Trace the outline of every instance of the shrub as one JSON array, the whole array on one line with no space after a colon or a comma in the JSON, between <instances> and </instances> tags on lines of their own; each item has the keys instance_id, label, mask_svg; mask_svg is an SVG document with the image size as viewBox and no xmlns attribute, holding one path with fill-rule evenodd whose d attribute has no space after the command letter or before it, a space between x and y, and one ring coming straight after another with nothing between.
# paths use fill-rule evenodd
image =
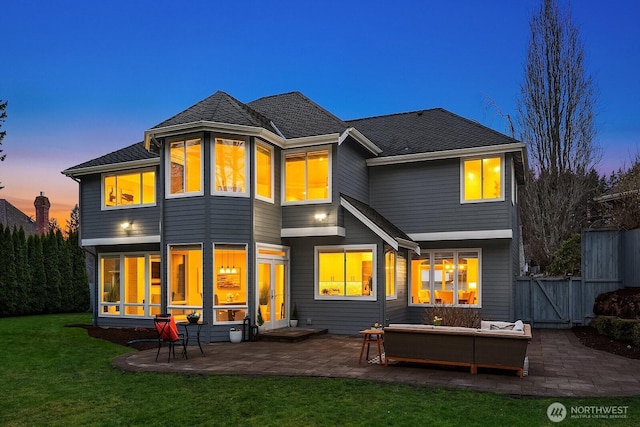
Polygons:
<instances>
[{"instance_id":1,"label":"shrub","mask_svg":"<svg viewBox=\"0 0 640 427\"><path fill-rule=\"evenodd\" d=\"M436 316L442 319L441 325L446 326L480 328L481 324L481 310L479 309L456 307L441 305L434 305L436 306L426 308L424 313L423 322L425 324L433 324L433 321Z\"/></svg>"},{"instance_id":2,"label":"shrub","mask_svg":"<svg viewBox=\"0 0 640 427\"><path fill-rule=\"evenodd\" d=\"M595 318L592 324L598 331L602 335L608 336L621 341L632 342L637 345L640 345L640 322L632 319L623 319L612 316L599 316Z\"/></svg>"}]
</instances>

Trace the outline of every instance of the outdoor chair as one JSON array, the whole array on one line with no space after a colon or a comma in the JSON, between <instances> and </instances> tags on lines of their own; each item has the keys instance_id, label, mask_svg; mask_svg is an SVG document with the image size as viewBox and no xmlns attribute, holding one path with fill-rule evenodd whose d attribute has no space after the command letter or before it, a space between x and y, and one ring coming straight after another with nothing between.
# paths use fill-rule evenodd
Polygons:
<instances>
[{"instance_id":1,"label":"outdoor chair","mask_svg":"<svg viewBox=\"0 0 640 427\"><path fill-rule=\"evenodd\" d=\"M167 344L169 349L168 361L170 362L172 353L175 360L175 345L182 345L183 350L182 351L183 357L187 358L186 344L184 334L178 332L177 326L173 317L169 314L160 314L155 317L154 321L156 329L158 333L158 348L156 356L156 362L158 359L163 342Z\"/></svg>"}]
</instances>

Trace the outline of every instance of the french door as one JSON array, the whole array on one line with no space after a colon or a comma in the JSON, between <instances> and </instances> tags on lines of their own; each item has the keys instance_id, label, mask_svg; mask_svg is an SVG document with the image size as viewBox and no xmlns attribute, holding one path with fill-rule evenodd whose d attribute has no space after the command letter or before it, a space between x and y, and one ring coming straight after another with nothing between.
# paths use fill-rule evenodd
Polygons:
<instances>
[{"instance_id":1,"label":"french door","mask_svg":"<svg viewBox=\"0 0 640 427\"><path fill-rule=\"evenodd\" d=\"M263 258L258 256L257 283L257 305L259 314L264 322L263 327L267 330L285 327L288 326L289 314L288 287L287 279L288 275L288 261L283 259Z\"/></svg>"}]
</instances>

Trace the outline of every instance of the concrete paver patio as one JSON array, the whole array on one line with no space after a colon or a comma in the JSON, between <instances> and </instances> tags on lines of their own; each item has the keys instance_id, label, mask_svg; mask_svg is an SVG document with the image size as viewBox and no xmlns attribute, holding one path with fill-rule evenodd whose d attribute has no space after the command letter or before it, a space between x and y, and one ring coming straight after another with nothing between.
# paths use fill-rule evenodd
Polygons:
<instances>
[{"instance_id":1,"label":"concrete paver patio","mask_svg":"<svg viewBox=\"0 0 640 427\"><path fill-rule=\"evenodd\" d=\"M439 366L404 364L384 366L372 363L357 363L362 341L361 336L320 335L297 343L274 342L211 343L204 346L205 356L201 354L197 346L190 346L187 361L179 356L167 363L167 348L163 347L158 362L155 362L156 349L127 354L114 359L113 364L124 370L135 371L241 375L334 377L437 386L528 396L579 397L640 395L640 360L630 359L585 347L570 330L545 330L533 330L533 337L528 349L529 375L521 379L512 371L480 369L477 375L471 375L468 369L448 368Z\"/></svg>"}]
</instances>

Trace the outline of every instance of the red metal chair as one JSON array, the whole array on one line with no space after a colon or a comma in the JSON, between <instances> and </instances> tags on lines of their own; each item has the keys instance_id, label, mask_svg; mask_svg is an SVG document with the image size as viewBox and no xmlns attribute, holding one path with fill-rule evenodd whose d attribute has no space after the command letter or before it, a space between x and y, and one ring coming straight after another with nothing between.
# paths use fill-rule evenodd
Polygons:
<instances>
[{"instance_id":1,"label":"red metal chair","mask_svg":"<svg viewBox=\"0 0 640 427\"><path fill-rule=\"evenodd\" d=\"M178 332L177 326L173 317L169 314L158 314L154 320L155 326L158 333L158 348L156 358L157 362L159 355L163 343L167 343L169 348L169 354L168 361L170 362L172 353L175 360L175 345L182 345L183 349L182 353L184 358L187 358L186 344L184 334Z\"/></svg>"}]
</instances>

